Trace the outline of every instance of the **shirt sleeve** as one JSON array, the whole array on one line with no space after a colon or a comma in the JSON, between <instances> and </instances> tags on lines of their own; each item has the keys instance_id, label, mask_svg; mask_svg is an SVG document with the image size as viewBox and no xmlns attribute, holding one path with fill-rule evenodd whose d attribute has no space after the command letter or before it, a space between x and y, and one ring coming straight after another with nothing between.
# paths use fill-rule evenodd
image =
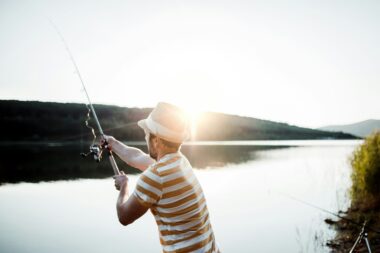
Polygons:
<instances>
[{"instance_id":1,"label":"shirt sleeve","mask_svg":"<svg viewBox=\"0 0 380 253\"><path fill-rule=\"evenodd\" d=\"M156 169L152 166L151 166L141 174L136 184L135 190L133 194L142 205L148 207L148 208L157 203L160 199L162 195L162 181Z\"/></svg>"}]
</instances>

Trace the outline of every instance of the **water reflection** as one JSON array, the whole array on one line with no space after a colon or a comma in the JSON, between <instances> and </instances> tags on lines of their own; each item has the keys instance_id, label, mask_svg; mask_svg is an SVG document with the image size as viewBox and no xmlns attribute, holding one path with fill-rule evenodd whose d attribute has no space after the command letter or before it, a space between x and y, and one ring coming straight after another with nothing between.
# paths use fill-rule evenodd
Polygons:
<instances>
[{"instance_id":1,"label":"water reflection","mask_svg":"<svg viewBox=\"0 0 380 253\"><path fill-rule=\"evenodd\" d=\"M259 159L258 151L273 149L279 149L285 147L269 146L245 146L213 145L188 145L190 146L185 146L180 150L184 153L191 163L193 167L198 169L223 167L228 164L238 164L250 161Z\"/></svg>"},{"instance_id":2,"label":"water reflection","mask_svg":"<svg viewBox=\"0 0 380 253\"><path fill-rule=\"evenodd\" d=\"M335 145L284 147L280 148L244 145L221 145L184 146L183 151L197 168L217 167L218 169L199 169L195 171L206 196L213 226L217 240L223 252L237 252L242 253L263 252L330 252L324 245L327 239L331 239L336 234L323 221L332 216L283 196L292 196L333 212L344 209L349 206L347 191L350 187L350 169L347 158L356 147L352 145L341 146ZM4 156L12 155L1 162L1 177L4 182L9 182L10 178L16 183L24 175L22 180L55 180L70 177L105 177L105 179L97 179L32 183L6 184L0 187L0 252L55 252L59 253L72 252L90 252L95 253L124 251L133 252L159 252L161 248L158 240L156 224L152 215L147 214L130 226L124 227L118 224L115 209L115 202L118 192L114 189L111 169L107 161L98 165L92 160L81 160L78 154L82 151L79 147L48 147L34 146L33 148L9 147L0 150ZM134 190L138 175L130 175L130 190ZM16 168L15 172L9 172L12 168ZM3 174L5 167L8 174ZM228 164L221 168L222 163Z\"/></svg>"},{"instance_id":3,"label":"water reflection","mask_svg":"<svg viewBox=\"0 0 380 253\"><path fill-rule=\"evenodd\" d=\"M84 178L103 178L110 177L112 170L107 158L97 164L91 157L83 158L79 155L82 152L87 152L87 146L79 145L39 145L14 145L0 146L0 152L3 157L0 162L0 183L34 182L47 181L64 180ZM246 162L252 160L258 159L257 151L284 147L271 146L229 145L184 145L181 150L188 158L192 164L194 168L201 169L213 167L222 167L228 164L237 164ZM127 165L117 158L118 163L120 168L128 174L134 174L139 171ZM132 145L140 148L146 152L146 145L136 144Z\"/></svg>"},{"instance_id":4,"label":"water reflection","mask_svg":"<svg viewBox=\"0 0 380 253\"><path fill-rule=\"evenodd\" d=\"M33 182L59 180L64 180L80 178L101 178L109 176L112 170L107 162L96 163L92 158L84 159L78 154L84 151L80 146L72 146L74 145L63 146L34 145L28 146L24 145L22 146L13 146L1 147L0 152L4 155L0 162L0 183L14 183L22 181L27 182ZM127 171L135 172L131 167Z\"/></svg>"}]
</instances>

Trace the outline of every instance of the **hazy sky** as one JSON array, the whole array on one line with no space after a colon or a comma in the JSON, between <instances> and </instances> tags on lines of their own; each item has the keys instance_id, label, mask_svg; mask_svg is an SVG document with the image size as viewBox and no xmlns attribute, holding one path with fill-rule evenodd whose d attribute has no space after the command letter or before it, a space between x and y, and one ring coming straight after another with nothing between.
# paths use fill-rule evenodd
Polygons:
<instances>
[{"instance_id":1,"label":"hazy sky","mask_svg":"<svg viewBox=\"0 0 380 253\"><path fill-rule=\"evenodd\" d=\"M47 18L52 19L62 32L76 60L93 102L125 106L152 107L159 101L168 101L179 105L189 110L216 111L284 122L307 127L317 127L328 124L345 124L372 118L380 119L380 1L283 1L245 1L241 0L217 1L144 1L82 1L0 0L0 99L14 99L85 103L86 99L73 66L60 39Z\"/></svg>"}]
</instances>

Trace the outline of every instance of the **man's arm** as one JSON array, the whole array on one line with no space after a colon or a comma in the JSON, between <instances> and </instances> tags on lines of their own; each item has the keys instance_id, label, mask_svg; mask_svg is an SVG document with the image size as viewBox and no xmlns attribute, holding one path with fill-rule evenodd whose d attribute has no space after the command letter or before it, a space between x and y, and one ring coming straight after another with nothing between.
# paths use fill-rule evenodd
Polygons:
<instances>
[{"instance_id":1,"label":"man's arm","mask_svg":"<svg viewBox=\"0 0 380 253\"><path fill-rule=\"evenodd\" d=\"M105 135L104 137L108 144L112 150L114 152L125 162L131 166L136 168L142 171L146 170L149 166L155 162L155 160L138 148L130 147L115 139L114 137Z\"/></svg>"},{"instance_id":2,"label":"man's arm","mask_svg":"<svg viewBox=\"0 0 380 253\"><path fill-rule=\"evenodd\" d=\"M118 218L120 223L125 226L130 224L143 215L149 208L144 206L138 201L134 195L129 196L128 187L128 179L122 170L120 175L114 176L115 180L115 185L116 189L120 190L116 205L117 209Z\"/></svg>"}]
</instances>

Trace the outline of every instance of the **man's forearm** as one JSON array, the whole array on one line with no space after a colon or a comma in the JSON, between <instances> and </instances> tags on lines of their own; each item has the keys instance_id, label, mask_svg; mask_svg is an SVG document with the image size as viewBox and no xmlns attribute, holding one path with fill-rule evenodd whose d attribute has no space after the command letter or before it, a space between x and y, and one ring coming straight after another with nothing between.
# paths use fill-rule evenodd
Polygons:
<instances>
[{"instance_id":1,"label":"man's forearm","mask_svg":"<svg viewBox=\"0 0 380 253\"><path fill-rule=\"evenodd\" d=\"M116 140L111 143L112 149L122 160L131 166L143 171L153 163L154 161L151 157L139 149L132 147L130 147L117 140Z\"/></svg>"},{"instance_id":2,"label":"man's forearm","mask_svg":"<svg viewBox=\"0 0 380 253\"><path fill-rule=\"evenodd\" d=\"M125 207L126 207L126 203L129 197L128 185L126 182L125 184L121 186L119 195L117 201L117 206L116 204L117 210L118 218L121 224L126 225L130 224L129 223L128 219L127 219Z\"/></svg>"},{"instance_id":3,"label":"man's forearm","mask_svg":"<svg viewBox=\"0 0 380 253\"><path fill-rule=\"evenodd\" d=\"M116 203L118 218L120 223L125 226L130 224L132 223L144 214L145 214L149 207L142 205L135 195L130 195L129 196L127 183L123 183L120 188L120 192L117 201L117 205Z\"/></svg>"}]
</instances>

